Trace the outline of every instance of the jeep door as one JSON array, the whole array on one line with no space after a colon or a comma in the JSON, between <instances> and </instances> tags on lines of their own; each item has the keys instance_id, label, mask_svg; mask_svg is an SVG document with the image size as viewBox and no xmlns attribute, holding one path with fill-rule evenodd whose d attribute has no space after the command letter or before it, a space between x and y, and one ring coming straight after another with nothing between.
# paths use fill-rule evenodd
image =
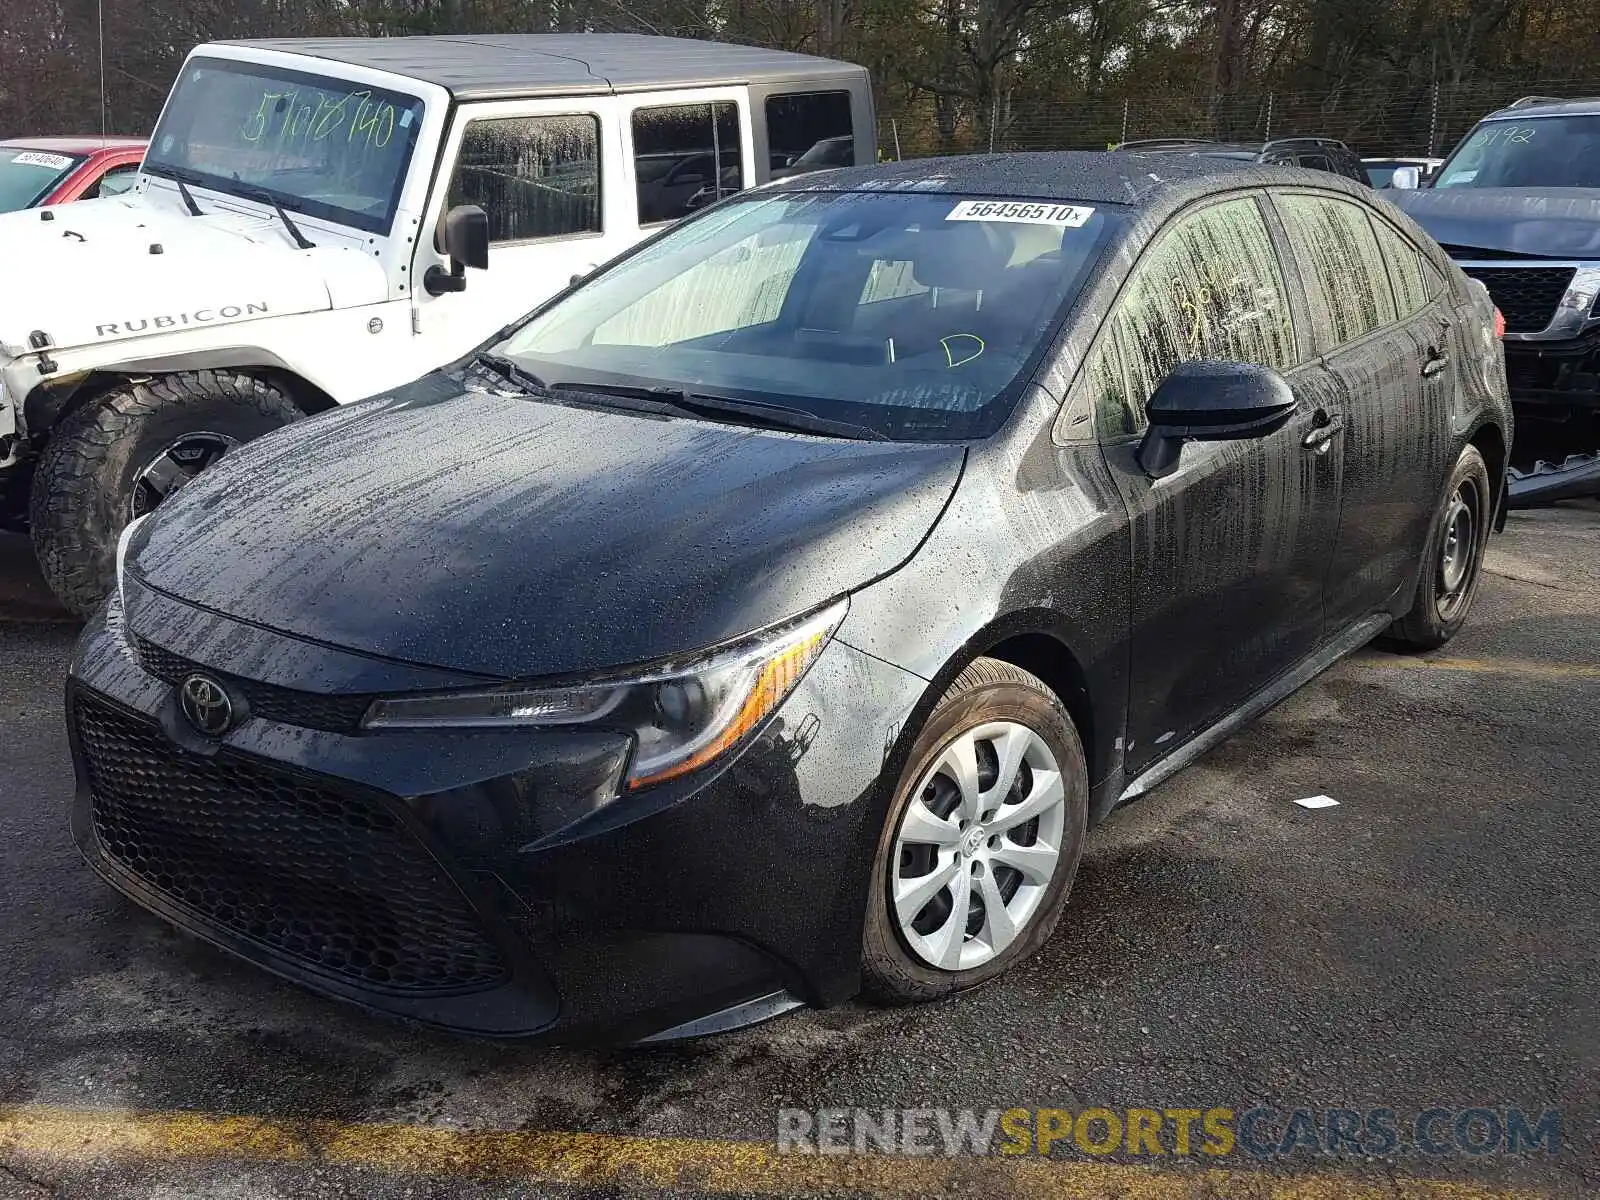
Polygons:
<instances>
[{"instance_id":1,"label":"jeep door","mask_svg":"<svg viewBox=\"0 0 1600 1200\"><path fill-rule=\"evenodd\" d=\"M628 198L615 181L623 174L619 103L614 97L599 95L462 106L446 139L441 168L418 241L413 268L414 330L426 338L434 364L451 361L568 285L573 275L586 273L632 244L638 235ZM430 267L449 267L442 245L443 215L457 205L478 205L487 213L490 233L489 269L467 271L465 290L434 295L426 285Z\"/></svg>"},{"instance_id":2,"label":"jeep door","mask_svg":"<svg viewBox=\"0 0 1600 1200\"><path fill-rule=\"evenodd\" d=\"M1254 193L1213 202L1179 216L1142 252L1090 357L1088 372L1105 459L1118 483L1129 517L1132 553L1130 691L1125 764L1134 773L1200 732L1317 648L1323 634L1323 589L1339 517L1340 450L1318 433L1339 397L1336 384L1297 334L1293 294L1265 213ZM1281 371L1299 403L1288 425L1260 439L1187 444L1174 473L1152 480L1135 458L1150 396L1173 366L1183 360L1247 361Z\"/></svg>"},{"instance_id":3,"label":"jeep door","mask_svg":"<svg viewBox=\"0 0 1600 1200\"><path fill-rule=\"evenodd\" d=\"M1337 544L1328 564L1327 606L1330 632L1390 605L1397 593L1415 582L1416 566L1449 461L1447 437L1450 374L1447 363L1449 321L1442 302L1443 279L1432 279L1416 245L1369 208L1349 197L1287 190L1273 195L1300 268L1317 350L1342 390L1334 434L1343 447L1342 520Z\"/></svg>"}]
</instances>

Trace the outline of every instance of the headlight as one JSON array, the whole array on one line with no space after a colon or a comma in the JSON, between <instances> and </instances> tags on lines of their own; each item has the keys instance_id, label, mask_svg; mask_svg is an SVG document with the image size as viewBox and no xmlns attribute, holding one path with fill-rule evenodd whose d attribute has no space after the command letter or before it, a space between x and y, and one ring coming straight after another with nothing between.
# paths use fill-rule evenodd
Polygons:
<instances>
[{"instance_id":1,"label":"headlight","mask_svg":"<svg viewBox=\"0 0 1600 1200\"><path fill-rule=\"evenodd\" d=\"M625 784L633 789L680 777L719 758L781 704L825 646L848 610L848 600L841 600L817 613L700 653L640 671L595 678L576 685L543 688L507 687L380 699L370 707L362 723L367 729L591 726L630 732L636 742Z\"/></svg>"},{"instance_id":2,"label":"headlight","mask_svg":"<svg viewBox=\"0 0 1600 1200\"><path fill-rule=\"evenodd\" d=\"M119 602L124 602L123 586L126 556L132 537L139 525L152 514L146 513L130 521L119 536L115 554L115 585Z\"/></svg>"}]
</instances>

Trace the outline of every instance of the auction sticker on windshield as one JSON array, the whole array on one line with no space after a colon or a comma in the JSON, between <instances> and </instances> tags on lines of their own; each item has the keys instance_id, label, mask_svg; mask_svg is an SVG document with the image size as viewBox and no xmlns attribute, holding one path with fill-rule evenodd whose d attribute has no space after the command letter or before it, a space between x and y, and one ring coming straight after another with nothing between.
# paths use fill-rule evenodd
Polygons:
<instances>
[{"instance_id":1,"label":"auction sticker on windshield","mask_svg":"<svg viewBox=\"0 0 1600 1200\"><path fill-rule=\"evenodd\" d=\"M994 221L1035 224L1074 228L1082 227L1096 211L1091 207L1025 201L970 200L959 202L945 219L955 221Z\"/></svg>"},{"instance_id":2,"label":"auction sticker on windshield","mask_svg":"<svg viewBox=\"0 0 1600 1200\"><path fill-rule=\"evenodd\" d=\"M66 169L74 163L72 158L55 154L39 152L24 152L14 156L10 161L17 164L36 166L57 170Z\"/></svg>"}]
</instances>

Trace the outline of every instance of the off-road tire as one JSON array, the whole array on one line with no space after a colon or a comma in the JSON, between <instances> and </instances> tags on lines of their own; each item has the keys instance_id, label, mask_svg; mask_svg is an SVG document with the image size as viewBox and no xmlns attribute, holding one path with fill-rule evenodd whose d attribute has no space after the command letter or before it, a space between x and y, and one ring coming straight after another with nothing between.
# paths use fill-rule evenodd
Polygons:
<instances>
[{"instance_id":1,"label":"off-road tire","mask_svg":"<svg viewBox=\"0 0 1600 1200\"><path fill-rule=\"evenodd\" d=\"M29 502L29 529L44 580L61 604L81 616L89 615L114 586L116 542L128 520L130 496L145 463L186 432L211 431L245 442L303 416L280 387L243 373L210 370L165 375L107 392L69 414L51 433L35 471Z\"/></svg>"},{"instance_id":2,"label":"off-road tire","mask_svg":"<svg viewBox=\"0 0 1600 1200\"><path fill-rule=\"evenodd\" d=\"M1483 559L1493 519L1495 496L1486 465L1477 447L1469 444L1463 449L1436 506L1423 551L1418 581L1410 611L1395 621L1378 640L1381 646L1406 654L1434 650L1449 641L1465 623L1481 579ZM1441 598L1451 595L1444 588L1441 562L1455 498L1465 490L1476 497L1468 575L1456 601L1447 612L1441 612Z\"/></svg>"},{"instance_id":3,"label":"off-road tire","mask_svg":"<svg viewBox=\"0 0 1600 1200\"><path fill-rule=\"evenodd\" d=\"M1089 783L1086 761L1078 731L1060 701L1040 679L1010 663L981 657L966 666L934 708L912 748L890 805L873 865L863 939L863 996L880 1004L907 1004L927 1001L983 984L1032 954L1051 936L1066 902L1080 860L1087 824ZM947 745L963 731L996 719L1025 725L1045 739L1059 766L1066 795L1066 818L1060 857L1045 897L1026 928L1009 947L982 965L963 971L944 971L926 965L912 954L899 934L888 896L890 866L901 817L912 798L912 791Z\"/></svg>"}]
</instances>

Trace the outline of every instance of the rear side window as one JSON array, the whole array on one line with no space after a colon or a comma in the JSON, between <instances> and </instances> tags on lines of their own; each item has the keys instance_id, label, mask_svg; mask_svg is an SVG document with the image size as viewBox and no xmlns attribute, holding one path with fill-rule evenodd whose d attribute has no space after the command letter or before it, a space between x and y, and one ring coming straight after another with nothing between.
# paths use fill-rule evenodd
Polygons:
<instances>
[{"instance_id":1,"label":"rear side window","mask_svg":"<svg viewBox=\"0 0 1600 1200\"><path fill-rule=\"evenodd\" d=\"M1323 350L1330 350L1357 339L1395 319L1395 307L1384 263L1365 210L1350 202L1302 194L1280 194L1276 197L1305 282L1311 318Z\"/></svg>"},{"instance_id":2,"label":"rear side window","mask_svg":"<svg viewBox=\"0 0 1600 1200\"><path fill-rule=\"evenodd\" d=\"M850 94L847 90L769 96L765 103L770 169L788 176L808 171L853 165L855 153Z\"/></svg>"},{"instance_id":3,"label":"rear side window","mask_svg":"<svg viewBox=\"0 0 1600 1200\"><path fill-rule=\"evenodd\" d=\"M1121 359L1122 389L1094 397L1097 406L1108 419L1103 427L1109 433L1137 433L1146 425L1145 407L1154 390L1179 361L1200 360L1250 362L1286 371L1297 363L1289 303L1281 270L1260 208L1252 198L1219 202L1177 222L1142 256L1119 301L1110 329ZM1105 382L1117 372L1108 360L1090 362L1090 385L1105 392Z\"/></svg>"},{"instance_id":4,"label":"rear side window","mask_svg":"<svg viewBox=\"0 0 1600 1200\"><path fill-rule=\"evenodd\" d=\"M466 126L449 190L447 205L472 204L482 207L489 216L491 243L499 244L601 232L598 118L592 115L554 115L475 120Z\"/></svg>"},{"instance_id":5,"label":"rear side window","mask_svg":"<svg viewBox=\"0 0 1600 1200\"><path fill-rule=\"evenodd\" d=\"M1300 165L1305 168L1329 172L1333 172L1334 168L1329 158L1321 154L1310 154L1300 156Z\"/></svg>"},{"instance_id":6,"label":"rear side window","mask_svg":"<svg viewBox=\"0 0 1600 1200\"><path fill-rule=\"evenodd\" d=\"M1398 316L1404 318L1424 307L1432 297L1429 290L1425 264L1420 253L1412 243L1382 219L1374 218L1373 222L1382 258L1387 265L1394 295Z\"/></svg>"},{"instance_id":7,"label":"rear side window","mask_svg":"<svg viewBox=\"0 0 1600 1200\"><path fill-rule=\"evenodd\" d=\"M639 222L646 225L679 219L743 188L741 131L737 104L731 101L640 108L631 115Z\"/></svg>"}]
</instances>

